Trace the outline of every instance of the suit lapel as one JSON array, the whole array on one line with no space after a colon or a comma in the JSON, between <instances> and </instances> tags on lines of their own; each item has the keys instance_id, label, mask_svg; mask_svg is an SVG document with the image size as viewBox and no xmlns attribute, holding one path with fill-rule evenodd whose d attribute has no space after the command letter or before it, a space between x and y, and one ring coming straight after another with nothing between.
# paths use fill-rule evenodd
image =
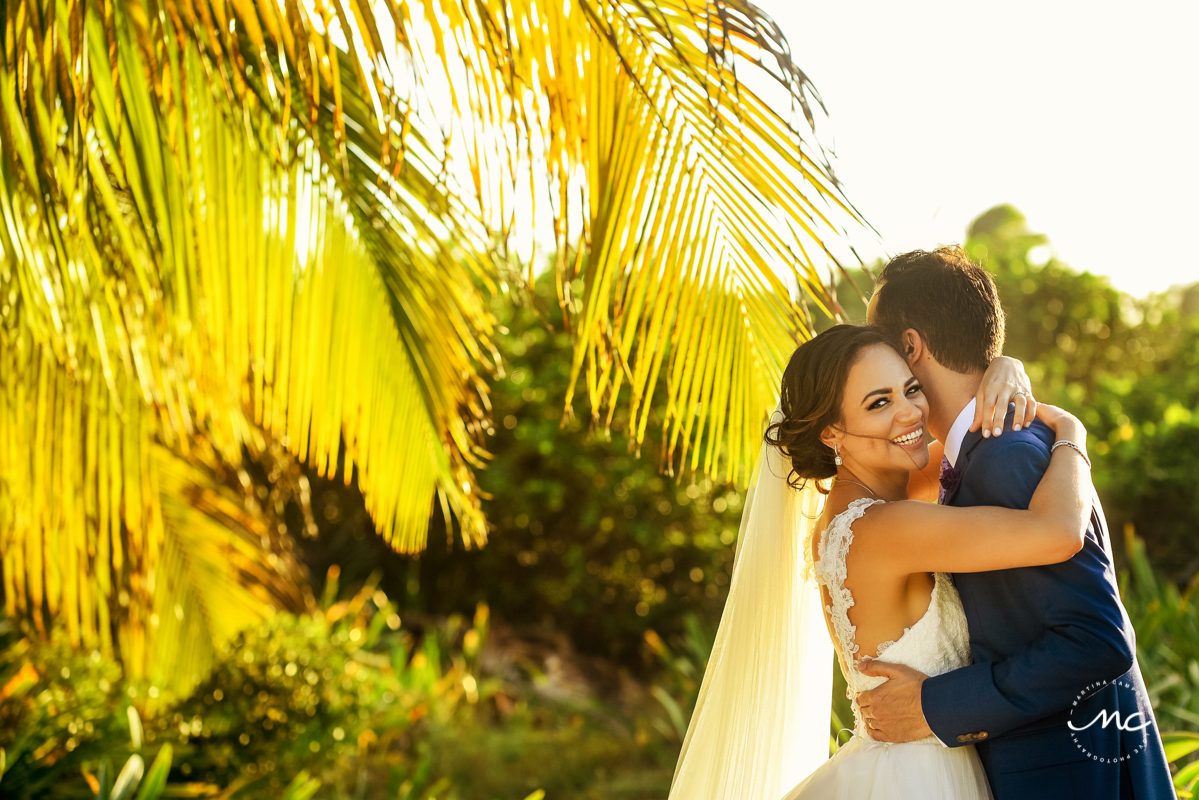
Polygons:
<instances>
[{"instance_id":1,"label":"suit lapel","mask_svg":"<svg viewBox=\"0 0 1199 800\"><path fill-rule=\"evenodd\" d=\"M943 505L951 505L960 491L962 479L970 459L971 454L974 449L983 439L981 430L967 433L963 439L956 464L954 468L960 475L956 485L946 495Z\"/></svg>"}]
</instances>

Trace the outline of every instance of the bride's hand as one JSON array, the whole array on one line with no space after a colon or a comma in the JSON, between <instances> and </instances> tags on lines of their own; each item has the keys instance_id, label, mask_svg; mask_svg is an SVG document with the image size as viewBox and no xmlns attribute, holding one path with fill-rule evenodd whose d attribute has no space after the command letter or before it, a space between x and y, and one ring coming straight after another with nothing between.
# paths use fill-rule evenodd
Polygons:
<instances>
[{"instance_id":1,"label":"bride's hand","mask_svg":"<svg viewBox=\"0 0 1199 800\"><path fill-rule=\"evenodd\" d=\"M1012 428L1017 431L1029 425L1037 414L1038 405L1033 396L1028 376L1019 360L1004 356L999 356L991 362L983 377L976 398L975 416L969 431L975 431L983 427L983 437L1001 436L1009 402L1015 402L1015 413Z\"/></svg>"}]
</instances>

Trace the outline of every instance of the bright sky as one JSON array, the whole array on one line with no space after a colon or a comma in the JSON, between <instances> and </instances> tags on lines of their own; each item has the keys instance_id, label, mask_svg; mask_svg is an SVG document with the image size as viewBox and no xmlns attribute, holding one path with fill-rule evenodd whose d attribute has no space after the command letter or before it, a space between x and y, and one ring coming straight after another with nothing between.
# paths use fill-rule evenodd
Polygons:
<instances>
[{"instance_id":1,"label":"bright sky","mask_svg":"<svg viewBox=\"0 0 1199 800\"><path fill-rule=\"evenodd\" d=\"M831 115L820 128L820 139L836 151L834 166L849 198L883 236L882 242L863 237L858 250L865 259L962 240L970 220L995 204L1009 202L1025 213L1032 229L1049 235L1056 255L1074 267L1109 276L1114 286L1137 295L1199 280L1199 145L1199 49L1192 40L1199 29L1199 4L1191 0L1143 0L1137 3L1073 3L1020 0L999 4L921 0L901 3L872 0L754 0L777 21L791 44L795 62L814 82Z\"/></svg>"}]
</instances>

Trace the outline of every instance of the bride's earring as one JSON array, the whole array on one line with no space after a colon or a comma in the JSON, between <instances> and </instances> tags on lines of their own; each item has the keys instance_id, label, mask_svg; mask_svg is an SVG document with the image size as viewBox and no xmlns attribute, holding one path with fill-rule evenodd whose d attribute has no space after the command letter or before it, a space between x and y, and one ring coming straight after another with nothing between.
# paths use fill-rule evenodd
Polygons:
<instances>
[{"instance_id":1,"label":"bride's earring","mask_svg":"<svg viewBox=\"0 0 1199 800\"><path fill-rule=\"evenodd\" d=\"M834 444L834 448L835 456L834 461L837 466L841 466L843 463L843 459L839 455L839 447Z\"/></svg>"}]
</instances>

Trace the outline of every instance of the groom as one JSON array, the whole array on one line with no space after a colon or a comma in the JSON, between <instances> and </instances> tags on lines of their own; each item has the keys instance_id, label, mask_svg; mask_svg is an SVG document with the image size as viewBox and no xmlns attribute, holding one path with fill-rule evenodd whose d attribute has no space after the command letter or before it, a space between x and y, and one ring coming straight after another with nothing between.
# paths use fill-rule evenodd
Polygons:
<instances>
[{"instance_id":1,"label":"groom","mask_svg":"<svg viewBox=\"0 0 1199 800\"><path fill-rule=\"evenodd\" d=\"M1096 496L1083 549L1066 562L1044 566L952 575L967 616L973 664L932 678L902 665L862 661L862 673L889 677L881 686L858 697L875 739L900 743L934 735L946 747L975 744L996 800L1129 800L1175 798L1160 737L1135 655L1135 634L1120 599L1112 564L1111 545L1102 509ZM956 506L995 505L1025 510L1049 462L1054 433L1038 420L1016 431L1010 410L1001 437L968 431L975 415L974 398L987 364L1002 351L1005 317L992 278L957 247L943 247L931 252L915 251L895 257L883 270L868 310L868 321L883 328L899 345L929 402L928 431L945 446L941 477L943 503Z\"/></svg>"}]
</instances>

